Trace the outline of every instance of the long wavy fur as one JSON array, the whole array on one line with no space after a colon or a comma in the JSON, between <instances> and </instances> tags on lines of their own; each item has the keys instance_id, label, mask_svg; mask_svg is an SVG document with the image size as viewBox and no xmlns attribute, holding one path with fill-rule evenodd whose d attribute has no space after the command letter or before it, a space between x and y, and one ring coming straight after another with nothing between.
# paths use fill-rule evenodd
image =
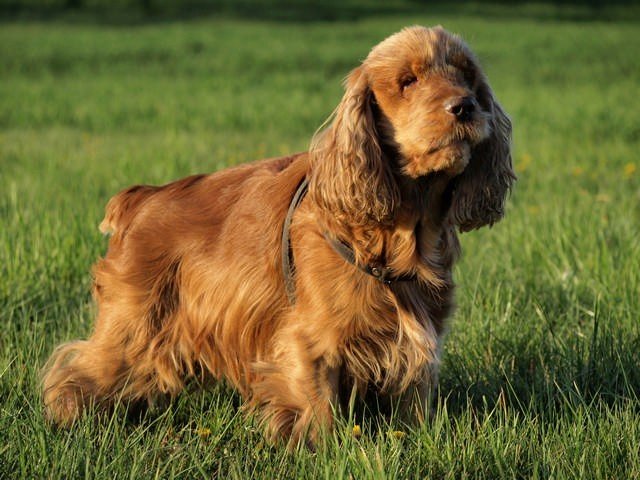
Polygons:
<instances>
[{"instance_id":1,"label":"long wavy fur","mask_svg":"<svg viewBox=\"0 0 640 480\"><path fill-rule=\"evenodd\" d=\"M399 193L393 177L389 163L384 160L372 108L373 94L369 87L369 82L361 66L352 71L345 81L345 93L340 103L332 115L329 127L315 135L311 142L309 154L312 165L309 190L310 195L321 209L332 212L336 220L355 225L365 225L371 223L385 224L392 220L399 201Z\"/></svg>"}]
</instances>

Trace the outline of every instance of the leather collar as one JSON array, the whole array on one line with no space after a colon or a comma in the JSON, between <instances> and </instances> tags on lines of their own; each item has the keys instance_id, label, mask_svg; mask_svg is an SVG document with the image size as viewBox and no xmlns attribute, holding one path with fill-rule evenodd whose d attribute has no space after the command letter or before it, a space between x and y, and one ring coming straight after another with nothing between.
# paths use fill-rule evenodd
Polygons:
<instances>
[{"instance_id":1,"label":"leather collar","mask_svg":"<svg viewBox=\"0 0 640 480\"><path fill-rule=\"evenodd\" d=\"M398 282L412 281L416 279L415 275L406 275L394 276L392 268L376 262L369 263L365 264L357 263L355 258L355 254L352 248L346 243L338 239L333 238L325 231L324 236L327 241L332 247L344 260L353 265L363 272L373 277L377 280L387 285Z\"/></svg>"}]
</instances>

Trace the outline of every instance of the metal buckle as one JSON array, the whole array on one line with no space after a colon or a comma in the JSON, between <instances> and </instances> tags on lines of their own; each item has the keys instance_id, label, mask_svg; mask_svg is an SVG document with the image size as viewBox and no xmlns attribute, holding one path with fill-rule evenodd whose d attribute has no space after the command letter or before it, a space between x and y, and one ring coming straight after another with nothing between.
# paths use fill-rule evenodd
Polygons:
<instances>
[{"instance_id":1,"label":"metal buckle","mask_svg":"<svg viewBox=\"0 0 640 480\"><path fill-rule=\"evenodd\" d=\"M375 277L378 280L387 285L391 284L393 282L389 277L391 276L391 269L387 267L383 267L372 266L370 269L371 275Z\"/></svg>"}]
</instances>

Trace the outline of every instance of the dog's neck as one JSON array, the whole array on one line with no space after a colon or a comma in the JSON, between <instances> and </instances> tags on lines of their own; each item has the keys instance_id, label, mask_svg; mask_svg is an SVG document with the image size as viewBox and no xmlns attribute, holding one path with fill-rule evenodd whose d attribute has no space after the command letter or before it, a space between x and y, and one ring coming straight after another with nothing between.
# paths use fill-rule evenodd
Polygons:
<instances>
[{"instance_id":1,"label":"dog's neck","mask_svg":"<svg viewBox=\"0 0 640 480\"><path fill-rule=\"evenodd\" d=\"M455 181L446 173L435 173L415 179L396 172L396 181L401 192L400 201L391 220L384 224L373 222L364 225L340 224L328 211L320 223L325 233L347 244L352 248L356 261L361 264L379 263L389 266L396 266L399 273L404 274L417 268L416 263L429 256L429 252L435 248L444 230L452 227L448 224L447 215L451 200L451 191Z\"/></svg>"},{"instance_id":2,"label":"dog's neck","mask_svg":"<svg viewBox=\"0 0 640 480\"><path fill-rule=\"evenodd\" d=\"M407 210L419 216L421 222L426 222L434 228L439 228L446 220L451 201L451 196L454 179L446 173L442 172L435 172L423 177L411 178L406 175L397 173L396 178L401 194L400 212Z\"/></svg>"}]
</instances>

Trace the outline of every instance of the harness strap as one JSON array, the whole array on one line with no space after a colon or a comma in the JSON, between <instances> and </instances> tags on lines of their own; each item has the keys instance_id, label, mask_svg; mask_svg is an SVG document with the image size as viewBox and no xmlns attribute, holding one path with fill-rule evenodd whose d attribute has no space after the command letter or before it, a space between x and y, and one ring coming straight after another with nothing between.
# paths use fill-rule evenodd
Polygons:
<instances>
[{"instance_id":1,"label":"harness strap","mask_svg":"<svg viewBox=\"0 0 640 480\"><path fill-rule=\"evenodd\" d=\"M295 268L290 238L290 227L293 215L296 209L302 201L308 190L308 181L306 177L299 184L290 204L283 226L281 246L282 254L282 264L286 294L291 305L295 304ZM354 251L349 245L342 241L332 237L325 231L324 236L327 241L338 254L347 262L355 266L364 273L387 285L397 282L415 281L416 274L408 275L393 276L393 268L377 263L372 263L363 265L356 262Z\"/></svg>"},{"instance_id":2,"label":"harness strap","mask_svg":"<svg viewBox=\"0 0 640 480\"><path fill-rule=\"evenodd\" d=\"M308 187L308 181L305 176L298 186L289 206L288 212L283 226L281 246L282 253L282 262L286 293L291 305L295 304L295 281L294 279L295 267L293 263L293 252L291 247L289 231L294 211L299 206L307 191Z\"/></svg>"}]
</instances>

